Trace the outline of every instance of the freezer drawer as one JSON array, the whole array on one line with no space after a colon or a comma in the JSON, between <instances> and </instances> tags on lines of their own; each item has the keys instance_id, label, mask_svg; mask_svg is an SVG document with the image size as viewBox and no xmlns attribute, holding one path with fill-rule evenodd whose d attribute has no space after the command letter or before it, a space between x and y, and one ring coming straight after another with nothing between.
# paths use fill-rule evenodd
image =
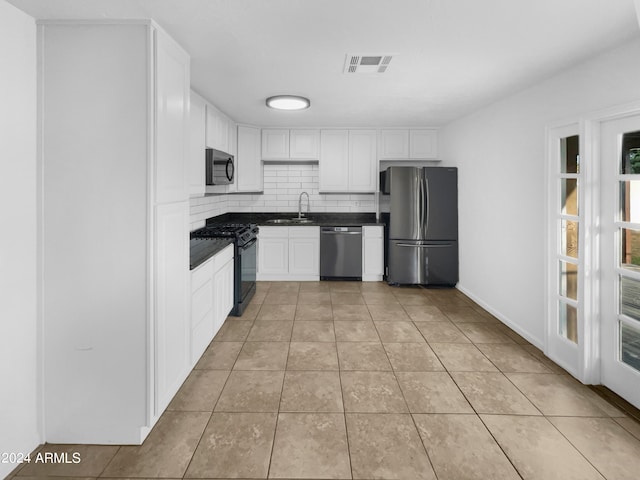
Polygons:
<instances>
[{"instance_id":1,"label":"freezer drawer","mask_svg":"<svg viewBox=\"0 0 640 480\"><path fill-rule=\"evenodd\" d=\"M399 240L389 240L388 251L388 282L396 284L446 285L453 286L458 282L458 246L456 241L431 242Z\"/></svg>"},{"instance_id":2,"label":"freezer drawer","mask_svg":"<svg viewBox=\"0 0 640 480\"><path fill-rule=\"evenodd\" d=\"M344 279L361 280L362 276L362 227L322 227L320 238L320 279Z\"/></svg>"}]
</instances>

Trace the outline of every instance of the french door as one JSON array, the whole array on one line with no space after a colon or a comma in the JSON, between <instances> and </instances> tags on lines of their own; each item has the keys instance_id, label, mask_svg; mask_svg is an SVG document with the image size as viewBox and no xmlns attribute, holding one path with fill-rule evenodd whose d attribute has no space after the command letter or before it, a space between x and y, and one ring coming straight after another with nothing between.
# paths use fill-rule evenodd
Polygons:
<instances>
[{"instance_id":1,"label":"french door","mask_svg":"<svg viewBox=\"0 0 640 480\"><path fill-rule=\"evenodd\" d=\"M600 254L600 320L601 382L640 409L640 113L620 118L602 121L599 125L599 149L598 154L600 166L599 250Z\"/></svg>"},{"instance_id":2,"label":"french door","mask_svg":"<svg viewBox=\"0 0 640 480\"><path fill-rule=\"evenodd\" d=\"M549 220L548 243L549 261L548 268L547 336L546 354L557 363L577 377L581 377L581 354L584 341L584 318L585 314L584 301L584 202L582 197L584 169L580 163L580 143L579 126L577 123L548 129L548 171L549 175L548 192L548 216Z\"/></svg>"}]
</instances>

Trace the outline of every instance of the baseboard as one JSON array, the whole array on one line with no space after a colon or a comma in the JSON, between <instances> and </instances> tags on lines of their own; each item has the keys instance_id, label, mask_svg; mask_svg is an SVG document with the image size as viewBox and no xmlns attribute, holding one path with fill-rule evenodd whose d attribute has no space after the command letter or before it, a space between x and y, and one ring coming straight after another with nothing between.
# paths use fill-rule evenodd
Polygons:
<instances>
[{"instance_id":1,"label":"baseboard","mask_svg":"<svg viewBox=\"0 0 640 480\"><path fill-rule=\"evenodd\" d=\"M532 337L529 333L525 331L513 322L505 315L485 302L472 292L458 282L456 288L499 320L539 349L544 350L544 343L538 339Z\"/></svg>"}]
</instances>

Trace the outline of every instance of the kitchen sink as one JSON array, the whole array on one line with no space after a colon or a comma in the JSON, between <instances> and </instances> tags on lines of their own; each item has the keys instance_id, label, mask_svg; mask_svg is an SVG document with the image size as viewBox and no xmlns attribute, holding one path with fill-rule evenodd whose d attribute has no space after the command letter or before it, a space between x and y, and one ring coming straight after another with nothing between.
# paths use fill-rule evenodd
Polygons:
<instances>
[{"instance_id":1,"label":"kitchen sink","mask_svg":"<svg viewBox=\"0 0 640 480\"><path fill-rule=\"evenodd\" d=\"M293 223L313 223L313 220L306 218L292 218L291 221Z\"/></svg>"},{"instance_id":2,"label":"kitchen sink","mask_svg":"<svg viewBox=\"0 0 640 480\"><path fill-rule=\"evenodd\" d=\"M306 218L299 218L295 217L297 218L281 219L271 219L266 221L266 223L271 224L302 224L313 223L313 220Z\"/></svg>"}]
</instances>

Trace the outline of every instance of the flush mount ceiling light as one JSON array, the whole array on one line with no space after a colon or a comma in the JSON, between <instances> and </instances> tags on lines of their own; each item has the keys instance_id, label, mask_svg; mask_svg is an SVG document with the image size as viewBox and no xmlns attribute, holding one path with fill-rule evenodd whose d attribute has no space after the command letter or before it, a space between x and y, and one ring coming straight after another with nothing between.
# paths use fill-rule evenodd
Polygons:
<instances>
[{"instance_id":1,"label":"flush mount ceiling light","mask_svg":"<svg viewBox=\"0 0 640 480\"><path fill-rule=\"evenodd\" d=\"M304 97L291 95L276 95L278 96L273 96L266 99L266 105L271 108L281 110L302 110L310 107L310 100Z\"/></svg>"}]
</instances>

